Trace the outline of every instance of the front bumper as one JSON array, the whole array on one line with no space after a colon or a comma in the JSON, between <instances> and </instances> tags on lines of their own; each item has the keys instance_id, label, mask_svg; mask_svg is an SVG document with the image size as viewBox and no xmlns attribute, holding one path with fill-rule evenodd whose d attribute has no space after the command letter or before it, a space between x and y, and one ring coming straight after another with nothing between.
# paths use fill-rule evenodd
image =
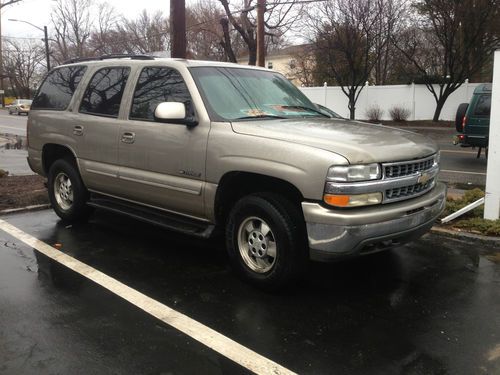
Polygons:
<instances>
[{"instance_id":1,"label":"front bumper","mask_svg":"<svg viewBox=\"0 0 500 375\"><path fill-rule=\"evenodd\" d=\"M438 183L431 191L420 197L396 203L353 209L335 210L326 208L317 203L303 202L302 207L307 228L310 253L310 258L314 260L327 261L349 256L371 253L393 247L417 238L427 232L444 209L446 200L446 185Z\"/></svg>"}]
</instances>

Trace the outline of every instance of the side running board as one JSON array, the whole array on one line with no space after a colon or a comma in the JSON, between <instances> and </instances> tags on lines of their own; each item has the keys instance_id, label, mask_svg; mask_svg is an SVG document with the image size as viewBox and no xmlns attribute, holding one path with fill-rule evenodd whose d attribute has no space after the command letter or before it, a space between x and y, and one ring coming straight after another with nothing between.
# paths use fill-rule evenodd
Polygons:
<instances>
[{"instance_id":1,"label":"side running board","mask_svg":"<svg viewBox=\"0 0 500 375\"><path fill-rule=\"evenodd\" d=\"M155 225L171 230L203 238L209 238L216 227L212 224L198 220L166 212L152 208L106 196L100 194L92 193L91 198L87 204L93 207L124 215Z\"/></svg>"}]
</instances>

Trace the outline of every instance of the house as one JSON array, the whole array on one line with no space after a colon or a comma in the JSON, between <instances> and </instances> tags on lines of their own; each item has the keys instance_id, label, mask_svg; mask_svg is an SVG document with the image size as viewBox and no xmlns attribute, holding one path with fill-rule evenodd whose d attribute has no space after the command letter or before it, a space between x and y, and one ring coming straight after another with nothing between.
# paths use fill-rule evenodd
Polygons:
<instances>
[{"instance_id":1,"label":"house","mask_svg":"<svg viewBox=\"0 0 500 375\"><path fill-rule=\"evenodd\" d=\"M305 59L310 59L310 44L303 44L301 45L295 45L276 50L271 51L266 54L265 63L265 67L269 69L274 70L282 74L297 86L301 86L305 84L302 78L304 68L303 67ZM240 55L237 60L239 64L248 64L248 54Z\"/></svg>"}]
</instances>

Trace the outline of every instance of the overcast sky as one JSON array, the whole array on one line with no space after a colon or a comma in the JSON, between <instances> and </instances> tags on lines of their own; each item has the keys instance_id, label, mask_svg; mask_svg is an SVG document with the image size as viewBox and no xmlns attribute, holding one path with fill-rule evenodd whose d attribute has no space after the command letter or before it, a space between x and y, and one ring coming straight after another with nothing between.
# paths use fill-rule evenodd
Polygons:
<instances>
[{"instance_id":1,"label":"overcast sky","mask_svg":"<svg viewBox=\"0 0 500 375\"><path fill-rule=\"evenodd\" d=\"M41 32L30 26L23 23L8 21L9 18L24 20L32 23L43 28L44 25L48 26L50 31L50 17L51 9L54 3L52 0L23 0L20 3L5 7L2 13L2 29L1 31L3 36L27 37L43 37ZM127 18L136 18L139 13L145 8L150 12L158 10L162 10L166 16L168 13L170 0L108 0L106 1Z\"/></svg>"}]
</instances>

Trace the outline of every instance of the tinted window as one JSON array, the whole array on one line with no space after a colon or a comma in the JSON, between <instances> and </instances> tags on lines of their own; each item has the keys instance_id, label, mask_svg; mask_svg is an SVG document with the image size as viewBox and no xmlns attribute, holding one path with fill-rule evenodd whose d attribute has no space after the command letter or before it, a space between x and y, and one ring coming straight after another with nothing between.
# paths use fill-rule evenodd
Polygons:
<instances>
[{"instance_id":1,"label":"tinted window","mask_svg":"<svg viewBox=\"0 0 500 375\"><path fill-rule=\"evenodd\" d=\"M143 69L140 76L135 91L130 116L131 119L147 120L154 120L154 112L158 104L162 102L181 102L185 104L188 116L192 115L192 110L190 94L184 81L180 73L173 69L161 67L149 67Z\"/></svg>"},{"instance_id":2,"label":"tinted window","mask_svg":"<svg viewBox=\"0 0 500 375\"><path fill-rule=\"evenodd\" d=\"M491 106L491 95L480 95L478 99L475 109L474 114L480 116L490 116Z\"/></svg>"},{"instance_id":3,"label":"tinted window","mask_svg":"<svg viewBox=\"0 0 500 375\"><path fill-rule=\"evenodd\" d=\"M129 74L130 69L125 67L118 67L116 68L104 68L95 73L86 89L80 108L80 112L111 117L117 117L119 112L122 96Z\"/></svg>"},{"instance_id":4,"label":"tinted window","mask_svg":"<svg viewBox=\"0 0 500 375\"><path fill-rule=\"evenodd\" d=\"M86 66L72 66L70 67L64 67L51 71L42 84L32 104L31 109L45 109L62 110L66 109L86 70Z\"/></svg>"}]
</instances>

